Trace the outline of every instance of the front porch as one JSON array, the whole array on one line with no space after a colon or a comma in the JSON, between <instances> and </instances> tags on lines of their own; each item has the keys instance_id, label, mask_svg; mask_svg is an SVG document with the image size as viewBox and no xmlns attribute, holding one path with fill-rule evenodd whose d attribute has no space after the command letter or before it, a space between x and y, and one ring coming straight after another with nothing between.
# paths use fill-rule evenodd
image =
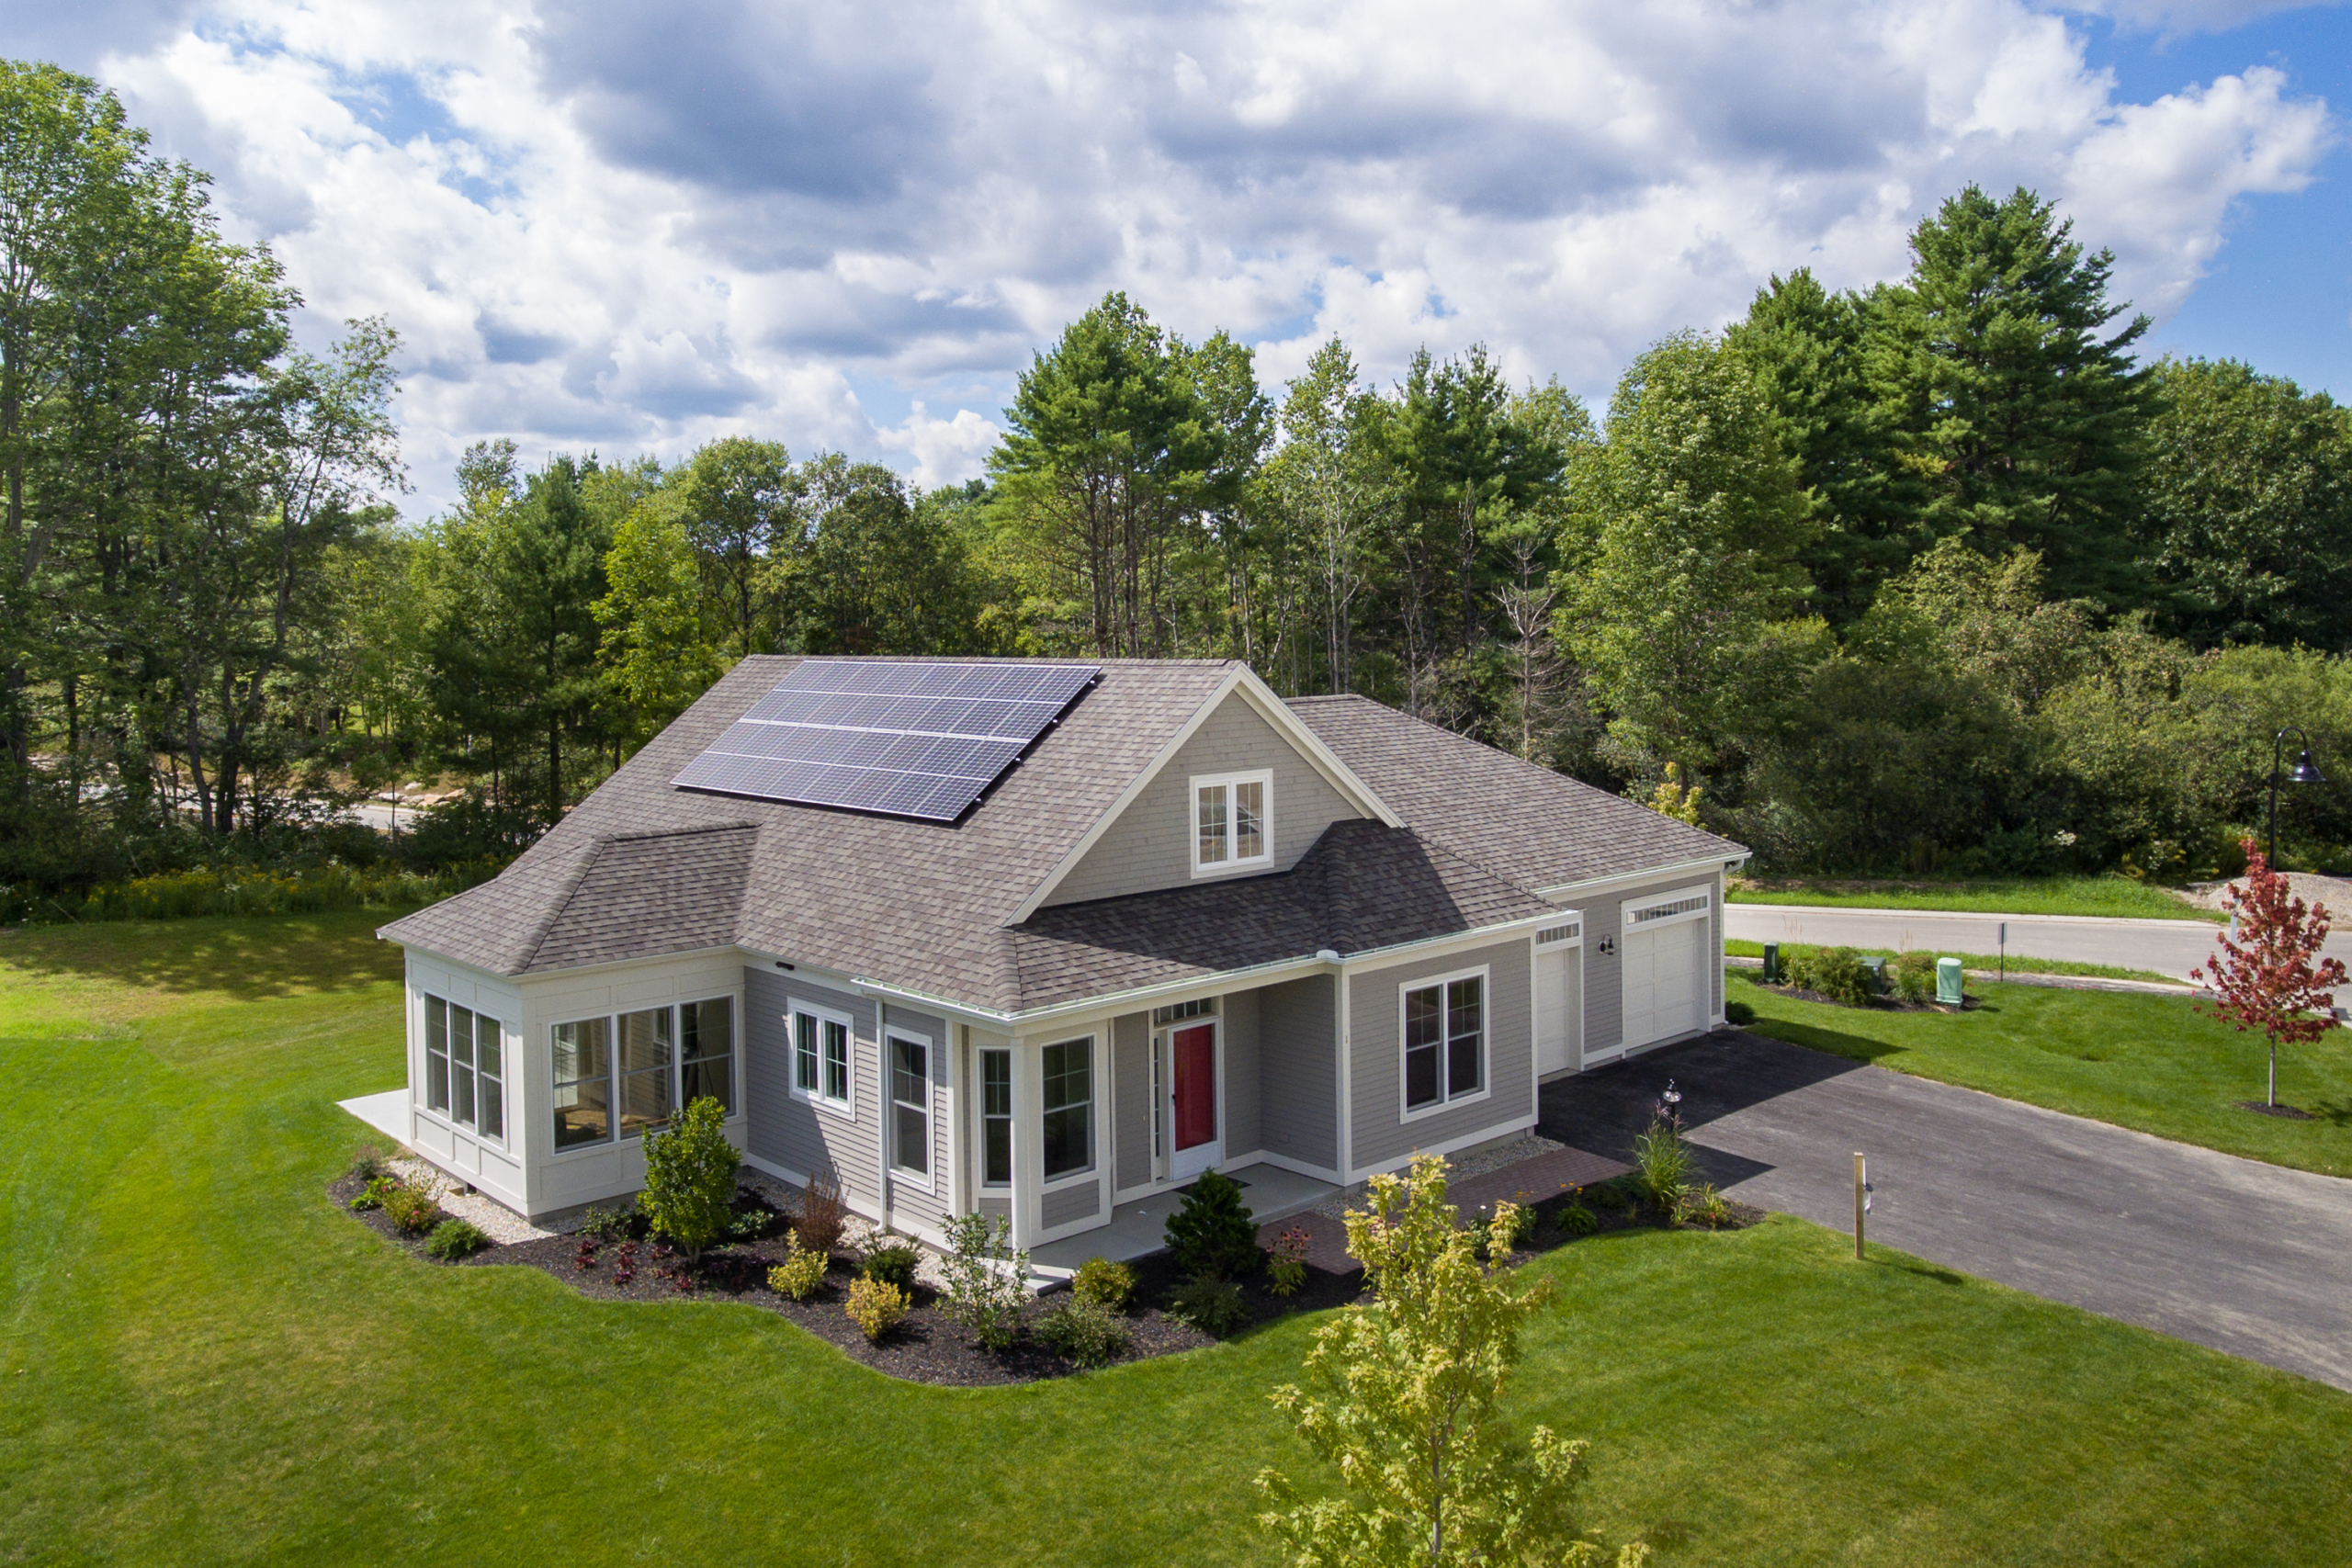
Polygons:
<instances>
[{"instance_id":1,"label":"front porch","mask_svg":"<svg viewBox=\"0 0 2352 1568\"><path fill-rule=\"evenodd\" d=\"M1033 1273L1051 1280L1070 1277L1086 1259L1097 1257L1123 1262L1165 1247L1165 1224L1184 1201L1184 1189L1171 1189L1114 1206L1108 1224L1030 1248ZM1244 1188L1243 1199L1260 1224L1293 1216L1341 1191L1336 1184L1266 1164L1255 1164L1228 1174Z\"/></svg>"}]
</instances>

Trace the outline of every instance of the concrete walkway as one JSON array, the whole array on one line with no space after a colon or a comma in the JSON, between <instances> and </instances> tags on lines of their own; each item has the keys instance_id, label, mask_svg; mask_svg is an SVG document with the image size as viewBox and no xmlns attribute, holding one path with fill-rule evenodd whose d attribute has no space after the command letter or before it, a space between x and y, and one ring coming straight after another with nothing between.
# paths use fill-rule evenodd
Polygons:
<instances>
[{"instance_id":1,"label":"concrete walkway","mask_svg":"<svg viewBox=\"0 0 2352 1568\"><path fill-rule=\"evenodd\" d=\"M2208 963L2215 950L2216 925L2198 920L2105 919L1725 903L1725 935L1732 940L1990 954L1999 952L2000 926L2007 922L2008 953L2147 970L2185 979L2190 968ZM2324 950L2352 964L2352 931L2338 928L2330 937Z\"/></svg>"},{"instance_id":2,"label":"concrete walkway","mask_svg":"<svg viewBox=\"0 0 2352 1568\"><path fill-rule=\"evenodd\" d=\"M1607 1157L1624 1158L1670 1077L1685 1097L1679 1108L1712 1179L1733 1197L1851 1233L1851 1154L1868 1155L1875 1194L1870 1239L1969 1273L2352 1390L2352 1182L2275 1168L1729 1031L1544 1087L1542 1133Z\"/></svg>"}]
</instances>

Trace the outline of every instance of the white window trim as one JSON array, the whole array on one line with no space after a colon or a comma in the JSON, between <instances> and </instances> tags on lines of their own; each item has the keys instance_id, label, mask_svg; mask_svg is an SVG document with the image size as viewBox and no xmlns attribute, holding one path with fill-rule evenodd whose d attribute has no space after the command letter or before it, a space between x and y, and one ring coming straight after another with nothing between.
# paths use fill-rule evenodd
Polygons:
<instances>
[{"instance_id":1,"label":"white window trim","mask_svg":"<svg viewBox=\"0 0 2352 1568\"><path fill-rule=\"evenodd\" d=\"M1018 1052L1012 1044L974 1046L976 1072L971 1091L974 1107L978 1187L984 1193L1009 1193L1013 1190L1023 1146L1017 1129L1021 1119L1017 1073ZM1008 1089L1012 1101L1007 1120L1010 1143L1008 1178L1001 1182L988 1179L986 1140L987 1123L985 1056L991 1052L1000 1052L1007 1057Z\"/></svg>"},{"instance_id":2,"label":"white window trim","mask_svg":"<svg viewBox=\"0 0 2352 1568\"><path fill-rule=\"evenodd\" d=\"M919 1189L927 1193L935 1193L938 1159L936 1130L938 1111L934 1075L937 1045L927 1032L889 1025L882 1030L883 1043L881 1063L885 1169L891 1183ZM896 1039L921 1045L924 1051L923 1104L926 1170L916 1172L896 1164L896 1110L899 1104L894 1093L895 1068L889 1043Z\"/></svg>"},{"instance_id":3,"label":"white window trim","mask_svg":"<svg viewBox=\"0 0 2352 1568\"><path fill-rule=\"evenodd\" d=\"M797 1055L797 1017L805 1014L820 1023L832 1022L843 1026L847 1041L846 1099L835 1099L822 1093L823 1071L822 1038L820 1033L818 1089L805 1090L797 1085L797 1060L786 1075L791 1097L845 1120L855 1122L855 1060L857 1041L854 1019L845 1012L794 999L790 1004L786 1013L787 1048Z\"/></svg>"},{"instance_id":4,"label":"white window trim","mask_svg":"<svg viewBox=\"0 0 2352 1568\"><path fill-rule=\"evenodd\" d=\"M683 1109L683 1026L676 1010L684 1006L717 999L730 1000L730 1089L736 1105L724 1120L726 1126L743 1123L748 1114L748 1094L744 1077L746 1033L743 997L739 990L721 990L677 998L648 1007L615 1007L599 1013L582 1013L548 1019L541 1026L552 1055L554 1029L603 1018L607 1026L607 1065L608 1112L615 1125L605 1139L560 1150L550 1147L542 1163L562 1163L605 1154L632 1145L642 1148L645 1134L620 1134L617 1128L619 1083L618 1020L622 1015L667 1008L673 1012L670 1072L673 1117ZM514 1122L511 1093L504 1107L508 1123ZM552 1076L547 1080L553 1093Z\"/></svg>"},{"instance_id":5,"label":"white window trim","mask_svg":"<svg viewBox=\"0 0 2352 1568\"><path fill-rule=\"evenodd\" d=\"M1495 998L1489 965L1483 965L1398 982L1396 1004L1399 1122L1415 1122L1490 1099L1493 1093L1493 1010ZM1474 977L1481 979L1480 1088L1476 1091L1414 1108L1408 1106L1407 1047L1407 998L1410 993ZM1449 1041L1442 1035L1439 1044L1441 1088L1447 1082ZM1441 993L1442 1014L1446 1003Z\"/></svg>"},{"instance_id":6,"label":"white window trim","mask_svg":"<svg viewBox=\"0 0 2352 1568\"><path fill-rule=\"evenodd\" d=\"M1534 945L1538 952L1556 952L1583 947L1585 918L1580 910L1563 909L1556 920L1536 931ZM1545 940L1546 932L1572 927L1575 933L1556 940Z\"/></svg>"},{"instance_id":7,"label":"white window trim","mask_svg":"<svg viewBox=\"0 0 2352 1568\"><path fill-rule=\"evenodd\" d=\"M1273 863L1275 845L1275 793L1272 770L1255 770L1190 777L1186 797L1186 831L1191 875L1194 878L1207 878L1266 869ZM1230 791L1233 786L1254 782L1262 784L1262 852L1248 859L1230 859L1220 863L1204 863L1200 858L1199 796L1204 788L1224 787ZM1235 823L1228 793L1227 822L1228 842Z\"/></svg>"},{"instance_id":8,"label":"white window trim","mask_svg":"<svg viewBox=\"0 0 2352 1568\"><path fill-rule=\"evenodd\" d=\"M1622 902L1620 912L1620 938L1676 924L1704 919L1713 914L1714 906L1713 890L1710 884L1690 886ZM1701 907L1635 924L1634 917L1638 910L1694 898L1702 900Z\"/></svg>"},{"instance_id":9,"label":"white window trim","mask_svg":"<svg viewBox=\"0 0 2352 1568\"><path fill-rule=\"evenodd\" d=\"M1041 1194L1059 1191L1084 1183L1100 1183L1104 1165L1103 1131L1106 1094L1103 1075L1107 1054L1101 1048L1102 1035L1098 1031L1039 1040L1037 1043L1038 1074L1036 1104L1039 1128L1039 1171ZM1047 1178L1043 1173L1044 1154L1043 1120L1047 1111L1042 1100L1046 1076L1042 1069L1042 1052L1046 1047L1075 1044L1084 1041L1089 1049L1089 1080L1088 1123L1090 1131L1090 1160L1083 1168Z\"/></svg>"},{"instance_id":10,"label":"white window trim","mask_svg":"<svg viewBox=\"0 0 2352 1568\"><path fill-rule=\"evenodd\" d=\"M506 1066L514 1056L508 1042L519 1037L506 1030L504 1020L483 1012L480 1008L456 1002L419 987L413 993L427 1006L463 1007L478 1021L486 1017L498 1027L502 1070L495 1077L501 1088L503 1132L494 1135L480 1132L479 1045L477 1042L474 1065L467 1070L476 1074L476 1121L470 1124L456 1120L453 1107L446 1111L430 1106L427 1083L421 1078L413 1090L412 1107L415 1113L437 1125L475 1141L503 1149L511 1148L513 1115L512 1072ZM420 1044L429 1075L431 1056L429 1028L423 1023L420 1010ZM454 1079L455 1065L446 1049L447 1025L444 1012L445 1060L450 1062L447 1071Z\"/></svg>"}]
</instances>

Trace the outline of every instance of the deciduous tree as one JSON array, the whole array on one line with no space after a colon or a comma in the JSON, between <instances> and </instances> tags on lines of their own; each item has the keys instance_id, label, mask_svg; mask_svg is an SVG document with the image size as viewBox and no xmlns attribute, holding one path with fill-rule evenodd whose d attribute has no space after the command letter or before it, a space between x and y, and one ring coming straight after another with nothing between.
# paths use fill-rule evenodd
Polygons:
<instances>
[{"instance_id":1,"label":"deciduous tree","mask_svg":"<svg viewBox=\"0 0 2352 1568\"><path fill-rule=\"evenodd\" d=\"M2191 970L2191 979L2204 979L2210 971L2216 999L2208 1010L2240 1032L2261 1031L2269 1043L2267 1104L2277 1106L2277 1052L2279 1043L2310 1043L2338 1024L2333 1013L2334 990L2346 982L2343 962L2321 953L2331 926L2327 909L2293 896L2287 877L2271 869L2263 852L2249 839L2243 841L2248 869L2223 895L2222 909L2233 918L2231 929L2216 934L2216 956L2205 966Z\"/></svg>"}]
</instances>

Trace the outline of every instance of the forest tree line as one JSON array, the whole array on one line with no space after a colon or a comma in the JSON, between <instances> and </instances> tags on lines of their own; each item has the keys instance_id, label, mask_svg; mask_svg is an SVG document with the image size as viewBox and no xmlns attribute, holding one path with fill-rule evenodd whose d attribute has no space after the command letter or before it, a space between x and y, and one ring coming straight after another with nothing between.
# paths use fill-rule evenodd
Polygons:
<instances>
[{"instance_id":1,"label":"forest tree line","mask_svg":"<svg viewBox=\"0 0 2352 1568\"><path fill-rule=\"evenodd\" d=\"M525 453L494 436L466 452L451 507L419 521L401 515L390 326L362 321L324 357L291 349L292 293L267 253L222 242L197 172L155 158L103 90L50 67L6 66L0 87L0 481L6 484L5 879L67 885L210 856L375 852L328 819L353 795L428 776L466 786L410 848L427 856L489 853L528 841L743 655L772 652L1241 658L1284 694L1352 690L1638 799L1670 776L1698 788L1698 817L1789 870L2025 873L2112 866L2165 877L2228 868L2231 835L2258 819L2276 728L2303 726L2323 767L2352 786L2352 423L2331 399L2235 362L2142 358L2146 321L2109 296L2110 265L2032 192L1961 191L1916 229L1907 276L1837 294L1802 270L1772 280L1726 330L1675 333L1635 358L1599 417L1556 381L1513 383L1486 349L1416 356L1397 383L1375 386L1336 338L1274 391L1229 333L1187 343L1116 293L1069 325L1021 376L985 479L924 491L887 468L739 435L674 461ZM2326 785L2290 794L2281 835L2290 863L2352 857L2352 795Z\"/></svg>"}]
</instances>

